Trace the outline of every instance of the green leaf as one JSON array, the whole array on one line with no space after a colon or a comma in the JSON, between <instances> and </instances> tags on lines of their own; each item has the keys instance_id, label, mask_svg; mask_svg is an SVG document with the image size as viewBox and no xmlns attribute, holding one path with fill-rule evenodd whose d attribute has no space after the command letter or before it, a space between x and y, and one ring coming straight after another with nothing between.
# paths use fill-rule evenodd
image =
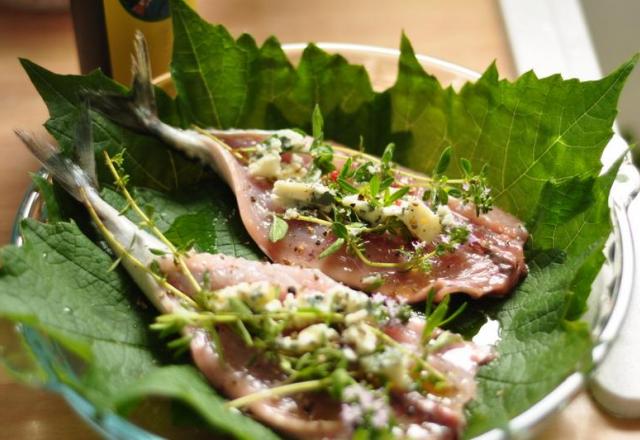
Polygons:
<instances>
[{"instance_id":1,"label":"green leaf","mask_svg":"<svg viewBox=\"0 0 640 440\"><path fill-rule=\"evenodd\" d=\"M349 237L349 233L347 227L343 224L338 222L334 222L332 225L332 230L336 237L344 239L346 241Z\"/></svg>"},{"instance_id":2,"label":"green leaf","mask_svg":"<svg viewBox=\"0 0 640 440\"><path fill-rule=\"evenodd\" d=\"M242 224L233 195L229 193L221 183L209 182L194 186L184 188L180 191L168 194L144 188L133 188L132 193L135 200L145 210L153 208L152 219L161 231L168 234L177 247L193 241L196 249L211 252L217 252L252 259L259 259L261 254L257 247L250 239ZM126 204L123 198L112 190L106 188L101 192L106 201L118 209L124 208ZM132 221L139 222L141 220L130 209L125 213ZM183 223L186 228L176 225L176 222ZM168 232L173 228L175 232Z\"/></svg>"},{"instance_id":3,"label":"green leaf","mask_svg":"<svg viewBox=\"0 0 640 440\"><path fill-rule=\"evenodd\" d=\"M153 137L142 135L118 126L96 112L91 112L94 148L97 154L98 174L101 181L111 182L111 176L104 166L104 159L101 153L105 149L112 156L125 149L125 172L131 179L129 183L166 191L174 189L182 185L192 184L202 179L205 174L202 166L193 162ZM101 91L111 93L125 93L125 89L98 71L83 76L75 75L57 75L27 60L22 59L21 63L27 74L47 105L50 117L45 126L66 152L73 151L73 140L82 105L79 90ZM180 122L175 105L164 92L157 90L158 107L161 118L176 124Z\"/></svg>"},{"instance_id":4,"label":"green leaf","mask_svg":"<svg viewBox=\"0 0 640 440\"><path fill-rule=\"evenodd\" d=\"M275 242L279 241L285 237L287 233L288 229L288 222L283 219L275 214L273 214L272 219L272 223L269 232L269 239L271 242Z\"/></svg>"},{"instance_id":5,"label":"green leaf","mask_svg":"<svg viewBox=\"0 0 640 440\"><path fill-rule=\"evenodd\" d=\"M447 146L442 152L434 168L433 175L443 175L449 166L452 154L452 146Z\"/></svg>"},{"instance_id":6,"label":"green leaf","mask_svg":"<svg viewBox=\"0 0 640 440\"><path fill-rule=\"evenodd\" d=\"M314 158L314 165L321 170L323 174L327 173L335 169L333 162L333 151L331 147L325 144L321 144L317 145L314 145L311 150L311 153Z\"/></svg>"},{"instance_id":7,"label":"green leaf","mask_svg":"<svg viewBox=\"0 0 640 440\"><path fill-rule=\"evenodd\" d=\"M515 295L510 296L499 308L496 316L501 326L501 339L497 347L500 354L498 358L480 369L478 376L478 397L469 407L469 427L464 436L468 438L505 423L509 419L525 410L540 399L568 375L577 370L584 371L590 367L590 355L591 341L587 323L565 320L565 313L570 297L572 282L580 267L592 252L598 252L605 240L598 240L582 255L567 261L563 264L552 263L541 269L533 267L531 273L518 289Z\"/></svg>"},{"instance_id":8,"label":"green leaf","mask_svg":"<svg viewBox=\"0 0 640 440\"><path fill-rule=\"evenodd\" d=\"M389 143L385 148L381 157L381 160L384 166L389 166L393 158L395 150L395 144L393 143Z\"/></svg>"},{"instance_id":9,"label":"green leaf","mask_svg":"<svg viewBox=\"0 0 640 440\"><path fill-rule=\"evenodd\" d=\"M450 295L447 295L436 307L431 313L429 310L430 306L427 306L427 311L425 315L426 320L425 325L422 332L422 342L423 344L428 341L432 334L435 329L440 326L444 319L448 310L450 298Z\"/></svg>"},{"instance_id":10,"label":"green leaf","mask_svg":"<svg viewBox=\"0 0 640 440\"><path fill-rule=\"evenodd\" d=\"M513 81L500 79L495 67L491 65L477 82L464 85L459 91L444 87L421 67L406 36L402 36L398 78L392 88L376 94L363 67L351 65L340 55L330 55L310 44L295 69L287 59L275 38L270 38L259 48L249 35L234 40L224 28L205 23L181 1L171 1L175 26L172 70L178 93L178 106L164 94L158 93L162 119L180 127L195 121L203 126L312 129L312 116L317 105L323 117L322 137L354 147L366 145L366 152L391 158L387 145L396 144L394 160L417 171L442 171L451 159L461 164L460 170L452 170L451 178L487 163L485 173L498 206L524 220L532 234L526 250L530 271L528 277L508 298L470 302L462 317L449 327L471 337L487 314L503 326L498 359L480 370L477 399L469 406L468 437L497 426L534 404L574 370L588 368L590 344L588 328L578 320L584 311L591 284L604 259L601 249L610 232L607 197L616 169L600 176L600 155L610 137L617 99L637 56L600 81L564 80L558 75L540 79L530 72ZM140 310L128 295L135 289L121 271L108 272L111 260L68 224L67 244L45 242L61 237L52 229L29 237L24 250L7 247L2 252L3 267L0 273L0 309L13 319L29 323L78 354L89 366L88 373L75 387L95 401L110 402L106 398L133 388L132 379L141 381L160 355L145 339L149 311ZM118 152L126 147L125 166L134 186L146 186L169 194L141 189L133 191L163 231L178 231L172 240L199 244L219 252L256 259L261 255L242 226L232 194L200 167L152 138L123 129L92 113L96 151ZM21 62L51 111L47 128L69 152L79 110L78 89L126 93L124 88L96 72L84 77L56 75L28 61ZM235 431L215 414L203 417L229 434L264 437L242 424ZM74 299L83 321L66 318L52 295ZM55 273L44 258L39 260L44 245L64 249L64 258L56 254L61 273ZM213 211L213 234L206 237L193 216ZM94 257L101 261L90 276L73 277L70 267L91 268ZM172 394L193 407L218 407L201 396L194 401ZM348 243L350 233L343 224L334 223L333 234ZM318 150L315 155L328 170L331 159L326 151ZM343 175L338 183L347 194L354 189ZM192 183L202 187L201 194L191 200ZM101 340L116 326L115 341ZM92 313L96 304L102 304L107 313ZM103 184L111 182L103 169L99 176ZM111 301L115 294L122 295L115 307ZM140 324L132 330L121 322Z\"/></svg>"},{"instance_id":11,"label":"green leaf","mask_svg":"<svg viewBox=\"0 0 640 440\"><path fill-rule=\"evenodd\" d=\"M386 197L385 198L384 204L387 206L392 204L397 200L401 199L403 197L409 192L411 188L408 186L404 186L391 193Z\"/></svg>"},{"instance_id":12,"label":"green leaf","mask_svg":"<svg viewBox=\"0 0 640 440\"><path fill-rule=\"evenodd\" d=\"M353 160L350 156L345 162L340 172L339 177L342 179L348 179L353 173L352 169L351 171Z\"/></svg>"},{"instance_id":13,"label":"green leaf","mask_svg":"<svg viewBox=\"0 0 640 440\"><path fill-rule=\"evenodd\" d=\"M89 371L80 386L100 399L153 368L154 356L146 328L152 319L151 309L139 307L140 294L135 285L120 270L108 272L113 260L82 234L75 225L64 223L45 225L29 220L23 223L24 247L18 248L9 246L2 249L0 255L3 265L0 274L0 314L11 319L18 319L44 332L89 363Z\"/></svg>"},{"instance_id":14,"label":"green leaf","mask_svg":"<svg viewBox=\"0 0 640 440\"><path fill-rule=\"evenodd\" d=\"M376 197L379 194L380 190L380 176L377 174L373 176L369 182L369 190L372 197Z\"/></svg>"},{"instance_id":15,"label":"green leaf","mask_svg":"<svg viewBox=\"0 0 640 440\"><path fill-rule=\"evenodd\" d=\"M459 93L441 87L436 80L425 72L415 57L411 44L405 37L402 41L399 77L390 91L392 109L391 132L403 140L398 143L396 160L415 169L430 173L438 161L438 152L447 145L452 145L455 159L466 158L474 165L488 163L487 177L494 190L496 205L527 222L535 215L535 209L546 181L551 178L558 180L597 174L601 169L600 156L613 132L611 128L616 114L616 104L624 83L637 61L637 55L601 80L582 82L575 80L564 80L558 75L540 79L531 71L512 82L499 79L495 66L490 66L480 79L463 87ZM333 133L327 125L326 136L330 139Z\"/></svg>"},{"instance_id":16,"label":"green leaf","mask_svg":"<svg viewBox=\"0 0 640 440\"><path fill-rule=\"evenodd\" d=\"M345 192L347 194L358 194L359 192L358 188L355 187L346 180L340 177L339 176L336 180L341 190Z\"/></svg>"},{"instance_id":17,"label":"green leaf","mask_svg":"<svg viewBox=\"0 0 640 440\"><path fill-rule=\"evenodd\" d=\"M178 99L184 109L188 109L191 119L201 126L208 127L212 126L222 128L237 127L242 119L244 110L249 104L249 93L253 67L258 51L254 41L248 36L235 41L224 27L212 25L201 19L184 1L172 1L171 5L174 39L171 72L178 94Z\"/></svg>"},{"instance_id":18,"label":"green leaf","mask_svg":"<svg viewBox=\"0 0 640 440\"><path fill-rule=\"evenodd\" d=\"M49 372L82 392L104 411L132 406L131 401L150 395L170 397L184 401L199 412L216 430L242 438L277 438L270 431L248 418L222 408L221 400L193 368L185 366L158 367L167 360L163 350L149 333L148 327L156 313L143 299L143 295L121 269L108 271L112 258L86 238L75 225L67 223L47 225L28 220L23 223L24 245L21 249L11 246L3 248L0 254L3 264L0 274L0 315L26 323L45 333L70 351L81 357L87 367L76 372L70 371L68 364L56 364Z\"/></svg>"},{"instance_id":19,"label":"green leaf","mask_svg":"<svg viewBox=\"0 0 640 440\"><path fill-rule=\"evenodd\" d=\"M332 243L332 244L327 247L319 254L318 258L320 258L321 259L333 254L342 248L345 243L345 239L343 238L339 238Z\"/></svg>"},{"instance_id":20,"label":"green leaf","mask_svg":"<svg viewBox=\"0 0 640 440\"><path fill-rule=\"evenodd\" d=\"M205 252L214 253L216 249L216 242L215 227L217 218L213 211L205 209L192 214L187 214L177 217L165 234L170 241L180 249L184 249L188 248L190 244L194 244L194 250L198 252Z\"/></svg>"},{"instance_id":21,"label":"green leaf","mask_svg":"<svg viewBox=\"0 0 640 440\"><path fill-rule=\"evenodd\" d=\"M148 396L153 396L169 398L180 400L196 410L211 426L215 426L219 432L230 434L236 438L249 440L256 439L275 439L280 438L272 432L258 423L235 412L230 411L223 406L223 400L211 390L211 388L196 370L192 366L181 365L158 368L140 380L134 383L115 398L114 405L124 411L137 401Z\"/></svg>"},{"instance_id":22,"label":"green leaf","mask_svg":"<svg viewBox=\"0 0 640 440\"><path fill-rule=\"evenodd\" d=\"M461 158L459 162L460 166L460 168L465 176L470 176L472 173L472 167L471 163L468 159L464 158Z\"/></svg>"},{"instance_id":23,"label":"green leaf","mask_svg":"<svg viewBox=\"0 0 640 440\"><path fill-rule=\"evenodd\" d=\"M62 220L62 216L59 204L56 198L52 184L40 174L33 174L32 179L33 183L43 198L45 203L46 213L47 219L51 222L56 222Z\"/></svg>"},{"instance_id":24,"label":"green leaf","mask_svg":"<svg viewBox=\"0 0 640 440\"><path fill-rule=\"evenodd\" d=\"M323 129L324 123L323 119L322 114L318 105L317 104L314 108L312 115L312 134L314 141L318 143L322 143L324 134L323 133Z\"/></svg>"}]
</instances>

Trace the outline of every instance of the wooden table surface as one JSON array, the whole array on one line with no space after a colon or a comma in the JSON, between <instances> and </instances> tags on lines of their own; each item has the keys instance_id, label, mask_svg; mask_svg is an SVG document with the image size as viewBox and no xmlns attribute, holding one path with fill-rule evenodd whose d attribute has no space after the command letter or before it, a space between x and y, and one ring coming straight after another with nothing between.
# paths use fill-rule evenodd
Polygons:
<instances>
[{"instance_id":1,"label":"wooden table surface","mask_svg":"<svg viewBox=\"0 0 640 440\"><path fill-rule=\"evenodd\" d=\"M236 0L232 1L200 0L200 10L209 20L223 23L235 34L248 31L260 41L273 33L283 42L318 41L348 42L393 47L397 47L402 29L409 35L417 52L441 58L481 71L495 59L502 74L508 77L515 75L497 3L491 0L406 0L397 3L386 0L326 0L322 2L307 2L291 0ZM78 67L70 18L67 13L35 14L0 8L0 189L0 245L8 242L15 212L29 181L28 173L38 168L37 164L11 133L14 127L37 129L46 119L46 109L18 64L17 57L26 57L58 73L78 73ZM5 373L0 371L0 439L93 439L98 437L56 395L14 383ZM625 439L640 438L640 421L618 421L600 412L584 392L541 434L540 439Z\"/></svg>"}]
</instances>

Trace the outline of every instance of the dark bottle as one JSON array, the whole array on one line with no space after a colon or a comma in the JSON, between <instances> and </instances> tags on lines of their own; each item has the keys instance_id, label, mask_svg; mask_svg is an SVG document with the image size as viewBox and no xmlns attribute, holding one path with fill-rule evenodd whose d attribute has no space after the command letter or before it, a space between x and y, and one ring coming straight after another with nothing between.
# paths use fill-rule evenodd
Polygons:
<instances>
[{"instance_id":1,"label":"dark bottle","mask_svg":"<svg viewBox=\"0 0 640 440\"><path fill-rule=\"evenodd\" d=\"M82 73L87 73L99 67L106 74L111 76L111 65L109 55L109 51L103 5L103 0L71 0L70 5L77 49Z\"/></svg>"},{"instance_id":2,"label":"dark bottle","mask_svg":"<svg viewBox=\"0 0 640 440\"><path fill-rule=\"evenodd\" d=\"M129 84L131 75L130 66L135 30L142 30L148 43L152 70L155 76L167 72L171 54L172 35L169 0L71 0L71 8L81 69L84 74L99 67L107 74L123 84ZM195 0L187 0L188 5L195 6Z\"/></svg>"}]
</instances>

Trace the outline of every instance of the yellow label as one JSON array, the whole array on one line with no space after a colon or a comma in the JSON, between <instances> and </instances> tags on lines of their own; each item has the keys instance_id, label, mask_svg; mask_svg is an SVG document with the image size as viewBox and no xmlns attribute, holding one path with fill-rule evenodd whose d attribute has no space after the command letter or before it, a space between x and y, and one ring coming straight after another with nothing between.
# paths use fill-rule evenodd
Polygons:
<instances>
[{"instance_id":1,"label":"yellow label","mask_svg":"<svg viewBox=\"0 0 640 440\"><path fill-rule=\"evenodd\" d=\"M133 49L133 40L136 30L142 30L148 43L153 77L168 71L172 48L172 36L171 19L169 15L169 0L103 0L109 52L113 78L119 82L128 85L131 80L131 56ZM195 7L196 0L186 0L191 7Z\"/></svg>"}]
</instances>

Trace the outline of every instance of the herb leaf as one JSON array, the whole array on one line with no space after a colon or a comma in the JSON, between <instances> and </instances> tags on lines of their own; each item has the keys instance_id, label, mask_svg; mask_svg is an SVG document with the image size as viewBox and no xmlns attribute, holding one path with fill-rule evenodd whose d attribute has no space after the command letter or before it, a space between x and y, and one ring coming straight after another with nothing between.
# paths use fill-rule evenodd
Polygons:
<instances>
[{"instance_id":1,"label":"herb leaf","mask_svg":"<svg viewBox=\"0 0 640 440\"><path fill-rule=\"evenodd\" d=\"M327 247L319 254L318 258L320 258L321 259L333 254L342 248L345 243L345 239L343 238L339 238Z\"/></svg>"},{"instance_id":2,"label":"herb leaf","mask_svg":"<svg viewBox=\"0 0 640 440\"><path fill-rule=\"evenodd\" d=\"M433 171L433 176L443 175L446 170L448 169L450 162L452 154L452 146L447 146L442 152L439 158Z\"/></svg>"},{"instance_id":3,"label":"herb leaf","mask_svg":"<svg viewBox=\"0 0 640 440\"><path fill-rule=\"evenodd\" d=\"M269 240L272 242L276 242L280 240L286 236L288 229L288 222L283 219L277 215L273 214L271 226L269 232Z\"/></svg>"}]
</instances>

